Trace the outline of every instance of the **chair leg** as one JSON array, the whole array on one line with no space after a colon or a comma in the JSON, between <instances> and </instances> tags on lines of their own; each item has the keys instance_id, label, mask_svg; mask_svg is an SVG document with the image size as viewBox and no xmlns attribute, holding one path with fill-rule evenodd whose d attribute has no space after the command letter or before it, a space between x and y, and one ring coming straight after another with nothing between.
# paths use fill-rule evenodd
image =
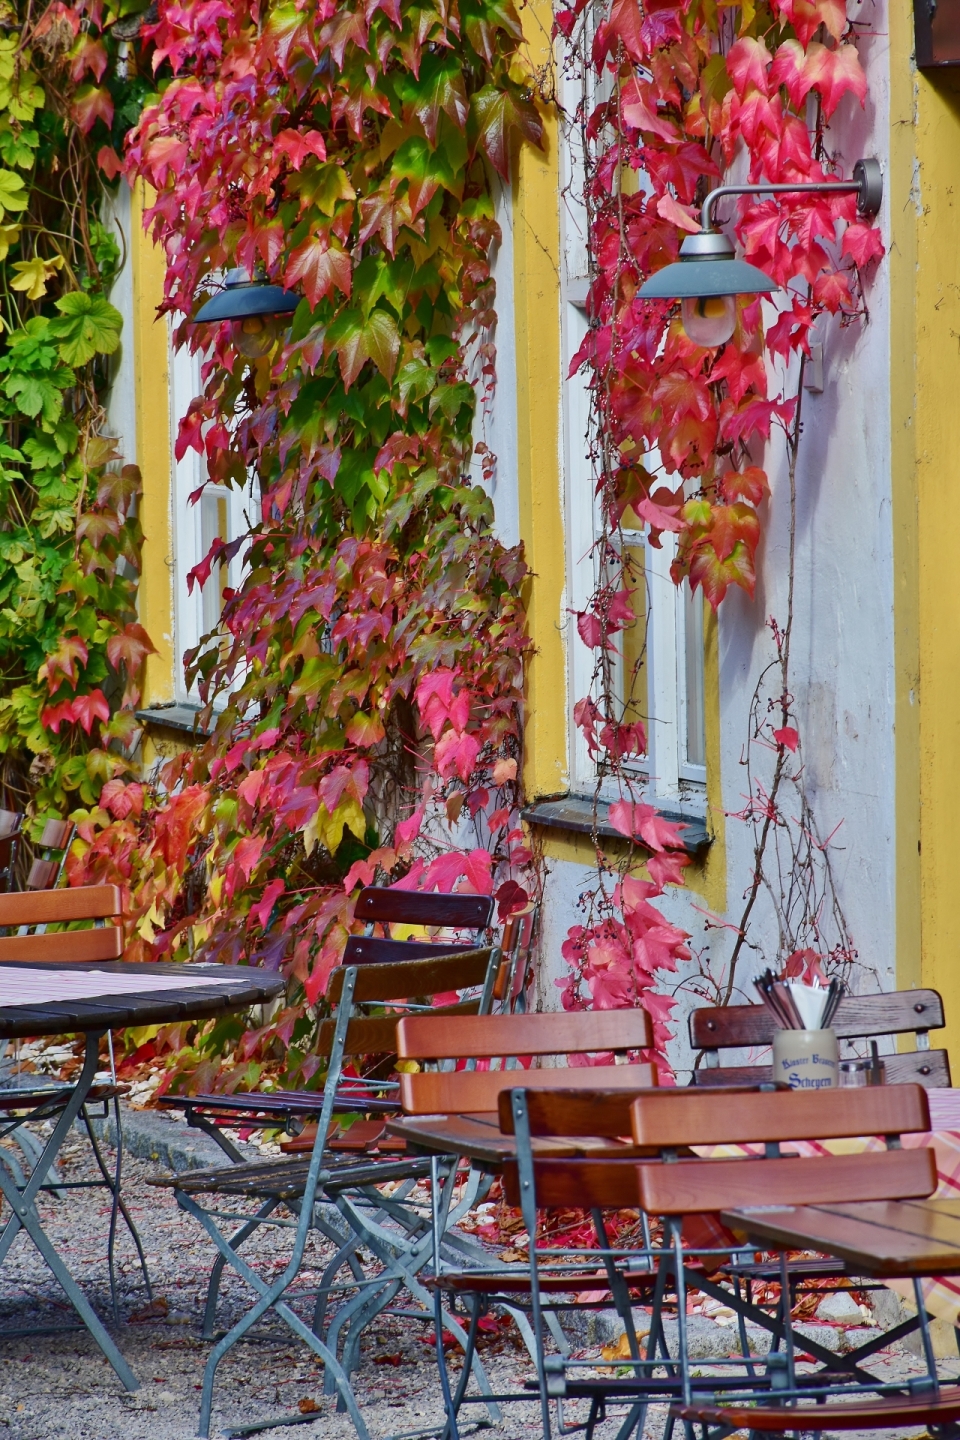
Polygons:
<instances>
[{"instance_id":1,"label":"chair leg","mask_svg":"<svg viewBox=\"0 0 960 1440\"><path fill-rule=\"evenodd\" d=\"M204 1340L213 1340L215 1331L216 1310L220 1285L227 1258L224 1254L219 1253L214 1261L208 1286L201 1335ZM231 1236L229 1242L231 1249L238 1248L258 1229L261 1221L271 1213L280 1202L275 1199L270 1199L265 1202L254 1216Z\"/></svg>"},{"instance_id":2,"label":"chair leg","mask_svg":"<svg viewBox=\"0 0 960 1440\"><path fill-rule=\"evenodd\" d=\"M103 1157L86 1106L81 1112L94 1156L104 1181L111 1194L111 1213L108 1240L108 1267L115 1322L119 1324L119 1312L116 1283L114 1256L118 1215L122 1216L135 1246L144 1280L148 1302L153 1298L145 1255L136 1226L122 1197L122 1124L118 1100L115 1096L113 1102L117 1141L115 1169L112 1177Z\"/></svg>"}]
</instances>

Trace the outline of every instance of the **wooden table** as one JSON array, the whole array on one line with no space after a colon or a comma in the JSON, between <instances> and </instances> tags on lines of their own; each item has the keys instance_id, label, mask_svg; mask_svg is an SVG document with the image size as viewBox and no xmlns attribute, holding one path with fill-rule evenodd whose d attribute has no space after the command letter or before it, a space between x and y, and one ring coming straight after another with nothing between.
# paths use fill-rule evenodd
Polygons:
<instances>
[{"instance_id":1,"label":"wooden table","mask_svg":"<svg viewBox=\"0 0 960 1440\"><path fill-rule=\"evenodd\" d=\"M460 1156L470 1160L477 1169L499 1174L506 1163L516 1159L516 1144L514 1136L501 1133L497 1112L464 1115L408 1116L387 1120L386 1129L390 1134L404 1138L411 1150L446 1156ZM649 1157L650 1151L628 1142L602 1137L577 1136L569 1138L534 1138L533 1151L544 1158L612 1158Z\"/></svg>"},{"instance_id":2,"label":"wooden table","mask_svg":"<svg viewBox=\"0 0 960 1440\"><path fill-rule=\"evenodd\" d=\"M99 1039L113 1028L171 1023L187 1019L201 1019L271 1000L286 988L283 977L251 968L193 965L112 963L108 965L73 963L61 968L54 964L0 963L0 1039L82 1032L86 1044L80 1077L51 1102L23 1096L27 1112L8 1116L1 1133L8 1135L37 1115L56 1114L56 1122L27 1183L19 1185L5 1167L0 1167L0 1190L14 1212L0 1231L0 1265L21 1229L28 1235L124 1385L130 1392L140 1387L138 1381L43 1230L35 1204L57 1156L93 1086L99 1062ZM69 958L70 932L63 933L65 958Z\"/></svg>"},{"instance_id":3,"label":"wooden table","mask_svg":"<svg viewBox=\"0 0 960 1440\"><path fill-rule=\"evenodd\" d=\"M877 1278L960 1274L960 1200L929 1199L807 1206L768 1206L727 1211L720 1217L731 1230L745 1232L752 1241L774 1250L809 1250L843 1259L856 1273Z\"/></svg>"}]
</instances>

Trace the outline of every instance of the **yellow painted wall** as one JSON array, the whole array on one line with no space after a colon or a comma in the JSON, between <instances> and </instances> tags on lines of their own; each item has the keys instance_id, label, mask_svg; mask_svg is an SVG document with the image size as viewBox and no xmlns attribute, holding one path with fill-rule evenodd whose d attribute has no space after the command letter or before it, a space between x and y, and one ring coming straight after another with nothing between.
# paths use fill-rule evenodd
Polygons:
<instances>
[{"instance_id":1,"label":"yellow painted wall","mask_svg":"<svg viewBox=\"0 0 960 1440\"><path fill-rule=\"evenodd\" d=\"M895 0L889 21L892 82L888 183L890 190L892 473L895 578L897 775L897 929L898 985L927 984L943 993L955 1073L960 1070L960 654L960 602L956 582L960 552L960 532L952 522L960 495L960 419L956 401L960 380L960 75L911 73L912 10L908 0Z\"/></svg>"},{"instance_id":2,"label":"yellow painted wall","mask_svg":"<svg viewBox=\"0 0 960 1440\"><path fill-rule=\"evenodd\" d=\"M130 244L134 303L134 374L138 461L144 486L140 517L144 533L143 568L139 593L139 618L159 652L147 658L143 706L174 700L174 551L172 501L173 458L171 449L169 349L167 323L155 313L162 299L165 264L163 253L143 231L142 216L146 203L143 184L137 184L132 195Z\"/></svg>"},{"instance_id":3,"label":"yellow painted wall","mask_svg":"<svg viewBox=\"0 0 960 1440\"><path fill-rule=\"evenodd\" d=\"M528 666L526 692L525 789L530 796L558 793L566 787L566 667L562 630L565 571L560 438L561 350L560 293L560 199L557 121L552 109L544 108L544 147L541 152L528 144L519 149L514 166L514 295L516 350L519 520L528 563L534 573L523 592L535 653ZM534 71L552 66L551 5L536 0L522 10L529 63Z\"/></svg>"}]
</instances>

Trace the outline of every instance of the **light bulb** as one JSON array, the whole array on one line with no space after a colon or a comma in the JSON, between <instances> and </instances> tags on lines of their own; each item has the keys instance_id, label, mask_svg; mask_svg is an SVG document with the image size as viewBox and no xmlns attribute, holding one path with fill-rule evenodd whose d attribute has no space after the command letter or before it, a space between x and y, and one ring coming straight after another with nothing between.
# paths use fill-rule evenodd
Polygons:
<instances>
[{"instance_id":1,"label":"light bulb","mask_svg":"<svg viewBox=\"0 0 960 1440\"><path fill-rule=\"evenodd\" d=\"M693 343L705 348L716 348L730 339L735 330L737 316L735 295L691 297L682 299L681 310L682 326L687 336Z\"/></svg>"},{"instance_id":2,"label":"light bulb","mask_svg":"<svg viewBox=\"0 0 960 1440\"><path fill-rule=\"evenodd\" d=\"M280 318L275 315L249 315L237 324L234 333L234 343L240 354L250 359L257 359L269 353L279 335L280 327Z\"/></svg>"}]
</instances>

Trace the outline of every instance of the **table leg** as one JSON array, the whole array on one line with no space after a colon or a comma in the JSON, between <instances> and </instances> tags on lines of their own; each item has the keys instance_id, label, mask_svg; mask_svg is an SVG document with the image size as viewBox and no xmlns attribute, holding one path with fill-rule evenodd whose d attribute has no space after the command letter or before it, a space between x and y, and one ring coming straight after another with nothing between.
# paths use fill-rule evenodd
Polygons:
<instances>
[{"instance_id":1,"label":"table leg","mask_svg":"<svg viewBox=\"0 0 960 1440\"><path fill-rule=\"evenodd\" d=\"M13 1213L0 1234L0 1265L21 1228L25 1230L127 1390L134 1391L139 1388L139 1382L80 1289L43 1230L36 1209L36 1197L92 1087L98 1063L100 1033L85 1035L85 1055L81 1074L70 1098L60 1115L28 1182L21 1190L0 1166L0 1191L10 1204Z\"/></svg>"}]
</instances>

